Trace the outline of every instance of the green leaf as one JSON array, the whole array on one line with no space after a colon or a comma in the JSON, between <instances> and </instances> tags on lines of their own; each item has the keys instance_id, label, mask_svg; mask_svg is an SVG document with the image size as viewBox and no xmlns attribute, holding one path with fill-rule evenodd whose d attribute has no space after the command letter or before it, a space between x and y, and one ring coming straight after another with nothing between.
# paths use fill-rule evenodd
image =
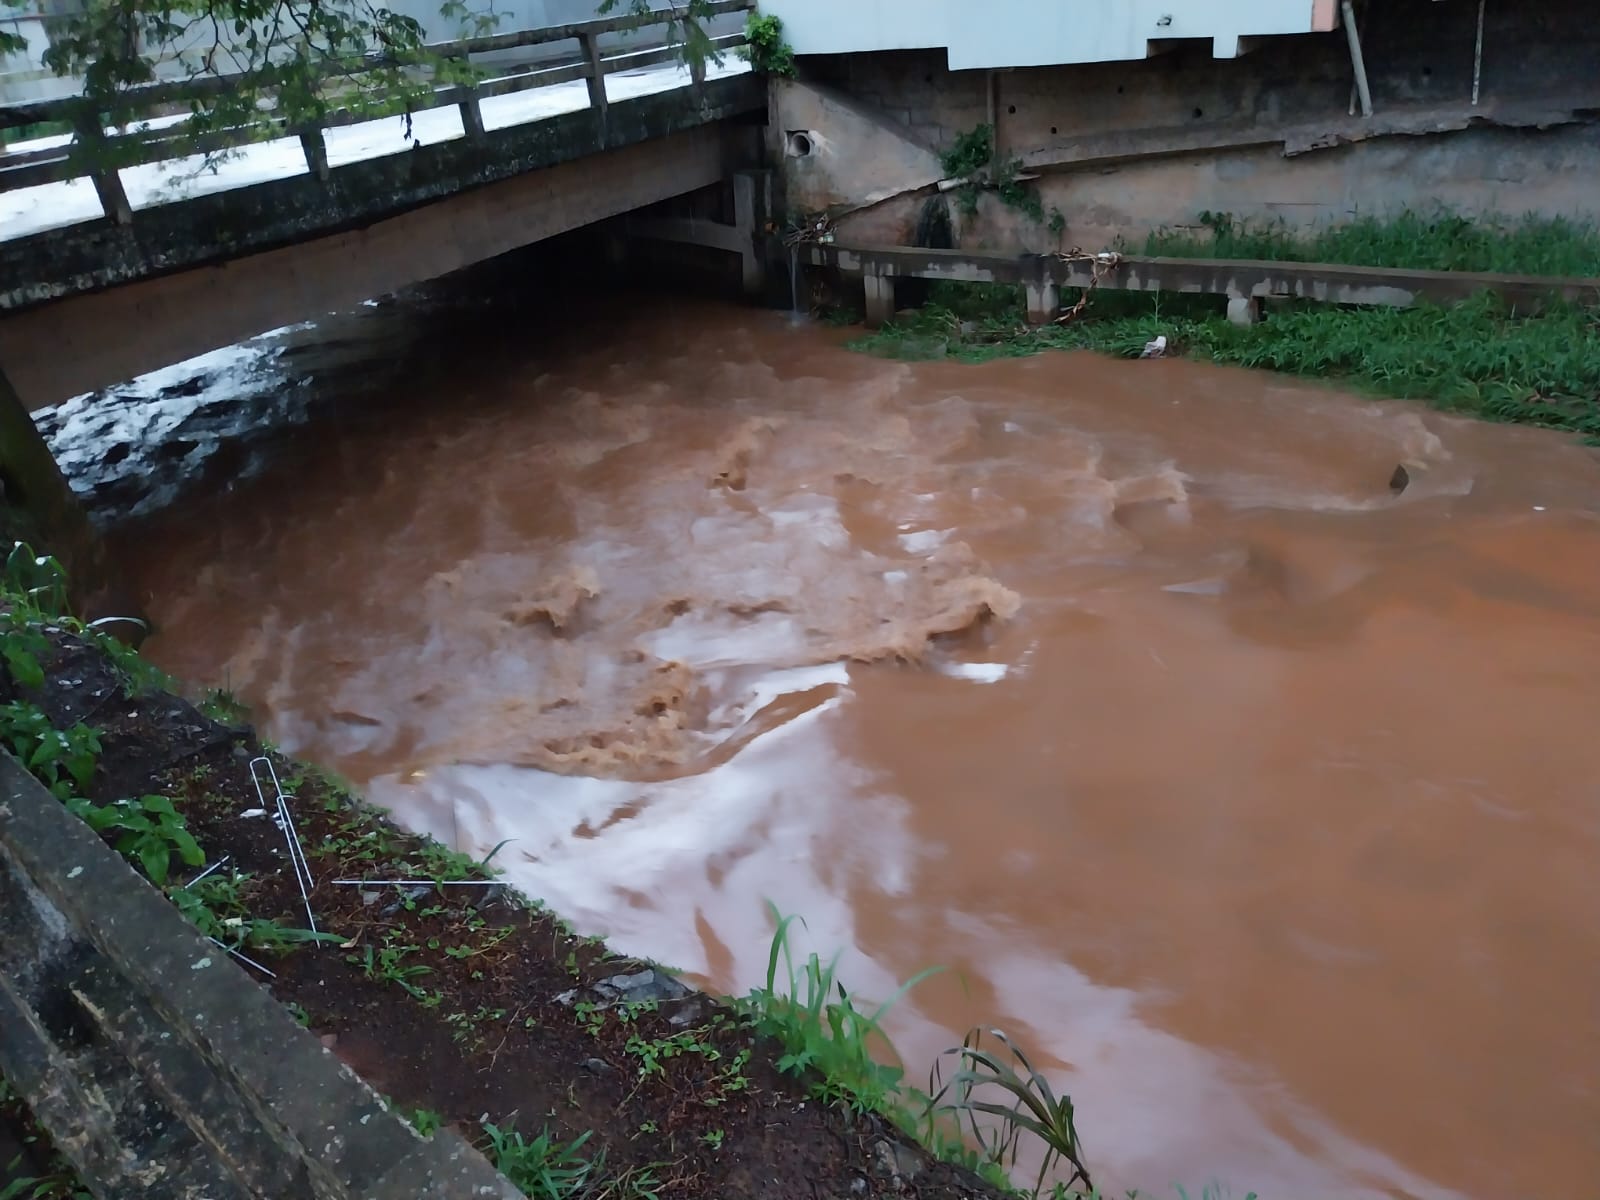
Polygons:
<instances>
[{"instance_id":1,"label":"green leaf","mask_svg":"<svg viewBox=\"0 0 1600 1200\"><path fill-rule=\"evenodd\" d=\"M177 815L176 810L170 798L163 795L150 794L141 797L139 803L146 812L164 814Z\"/></svg>"},{"instance_id":2,"label":"green leaf","mask_svg":"<svg viewBox=\"0 0 1600 1200\"><path fill-rule=\"evenodd\" d=\"M4 648L4 655L13 678L21 687L38 688L44 684L44 671L37 658L25 647L8 641Z\"/></svg>"},{"instance_id":3,"label":"green leaf","mask_svg":"<svg viewBox=\"0 0 1600 1200\"><path fill-rule=\"evenodd\" d=\"M136 854L150 880L159 886L164 885L167 879L170 861L170 852L165 845L153 839L141 839L138 844Z\"/></svg>"},{"instance_id":4,"label":"green leaf","mask_svg":"<svg viewBox=\"0 0 1600 1200\"><path fill-rule=\"evenodd\" d=\"M169 839L185 863L191 866L202 866L205 861L205 855L196 841L186 829L178 828L167 831Z\"/></svg>"}]
</instances>

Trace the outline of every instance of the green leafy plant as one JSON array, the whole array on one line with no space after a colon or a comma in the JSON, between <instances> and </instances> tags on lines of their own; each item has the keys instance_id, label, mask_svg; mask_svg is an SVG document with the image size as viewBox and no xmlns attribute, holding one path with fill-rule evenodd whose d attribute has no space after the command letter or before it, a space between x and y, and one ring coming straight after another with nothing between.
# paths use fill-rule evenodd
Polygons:
<instances>
[{"instance_id":1,"label":"green leafy plant","mask_svg":"<svg viewBox=\"0 0 1600 1200\"><path fill-rule=\"evenodd\" d=\"M0 1189L0 1200L93 1200L92 1194L78 1182L76 1176L64 1166L43 1176L27 1176L15 1175L22 1167L22 1158L19 1154L4 1170L5 1175L14 1177Z\"/></svg>"},{"instance_id":2,"label":"green leafy plant","mask_svg":"<svg viewBox=\"0 0 1600 1200\"><path fill-rule=\"evenodd\" d=\"M367 978L396 984L415 998L420 999L426 997L426 991L410 981L433 972L432 968L422 964L406 964L403 960L420 948L415 945L406 945L386 938L386 944L377 948L368 944L359 955L348 955L347 962L361 967Z\"/></svg>"},{"instance_id":3,"label":"green leafy plant","mask_svg":"<svg viewBox=\"0 0 1600 1200\"><path fill-rule=\"evenodd\" d=\"M752 11L747 18L745 30L748 44L739 51L757 72L791 78L797 74L797 70L794 51L784 38L782 20L776 16Z\"/></svg>"},{"instance_id":4,"label":"green leafy plant","mask_svg":"<svg viewBox=\"0 0 1600 1200\"><path fill-rule=\"evenodd\" d=\"M0 1159L0 1200L93 1200L91 1193L81 1184L71 1166L53 1146L14 1086L0 1076L0 1123L11 1136L8 1140L14 1147L19 1142L26 1150L7 1161ZM40 1170L42 1174L24 1174L25 1166Z\"/></svg>"},{"instance_id":5,"label":"green leafy plant","mask_svg":"<svg viewBox=\"0 0 1600 1200\"><path fill-rule=\"evenodd\" d=\"M92 780L101 746L97 731L80 722L65 730L56 730L42 709L27 701L14 701L0 707L0 734L22 762L59 800L68 801L76 791L87 790Z\"/></svg>"},{"instance_id":6,"label":"green leafy plant","mask_svg":"<svg viewBox=\"0 0 1600 1200\"><path fill-rule=\"evenodd\" d=\"M177 681L143 657L132 647L112 636L97 630L89 630L89 634L116 669L125 695L134 696L156 690L180 691Z\"/></svg>"},{"instance_id":7,"label":"green leafy plant","mask_svg":"<svg viewBox=\"0 0 1600 1200\"><path fill-rule=\"evenodd\" d=\"M1052 1168L1063 1163L1072 1169L1065 1186L1069 1193L1076 1187L1092 1192L1094 1186L1083 1160L1081 1143L1075 1125L1075 1111L1070 1096L1057 1097L1048 1079L1034 1068L1026 1056L1000 1030L987 1031L1007 1052L1006 1058L982 1047L983 1030L973 1029L960 1046L944 1053L956 1059L956 1068L948 1080L941 1080L937 1063L930 1087L930 1109L946 1108L966 1119L972 1139L995 1166L1015 1168L1021 1135L1028 1132L1046 1148L1032 1193L1037 1196ZM978 1117L997 1119L998 1127L984 1123Z\"/></svg>"},{"instance_id":8,"label":"green leafy plant","mask_svg":"<svg viewBox=\"0 0 1600 1200\"><path fill-rule=\"evenodd\" d=\"M14 544L5 561L3 574L0 578L0 589L22 602L35 613L50 616L61 615L67 612L66 572L54 557L37 555L29 545L19 542Z\"/></svg>"},{"instance_id":9,"label":"green leafy plant","mask_svg":"<svg viewBox=\"0 0 1600 1200\"><path fill-rule=\"evenodd\" d=\"M1044 222L1045 215L1040 196L1020 176L1022 165L1021 159L1001 159L997 153L994 128L985 122L958 136L940 156L941 168L947 178L962 181L956 189L957 205L969 218L977 213L979 196L984 188L993 188L1004 204L1038 222Z\"/></svg>"},{"instance_id":10,"label":"green leafy plant","mask_svg":"<svg viewBox=\"0 0 1600 1200\"><path fill-rule=\"evenodd\" d=\"M882 1018L909 989L936 971L924 970L901 985L887 1000L868 1011L860 1010L837 976L837 958L825 963L813 952L797 969L788 943L795 916L782 917L769 905L777 924L771 945L765 985L752 990L739 1004L758 1032L776 1039L784 1051L775 1065L790 1074L811 1074L813 1095L842 1101L859 1111L889 1112L899 1100L904 1069L881 1025ZM883 1062L874 1056L874 1047L891 1062ZM779 975L780 959L785 971Z\"/></svg>"},{"instance_id":11,"label":"green leafy plant","mask_svg":"<svg viewBox=\"0 0 1600 1200\"><path fill-rule=\"evenodd\" d=\"M13 680L22 687L39 688L44 684L43 660L49 655L50 644L41 627L45 622L65 616L67 604L65 574L58 561L48 556L39 556L25 543L17 542L8 553L0 577L0 653Z\"/></svg>"},{"instance_id":12,"label":"green leafy plant","mask_svg":"<svg viewBox=\"0 0 1600 1200\"><path fill-rule=\"evenodd\" d=\"M68 807L99 833L121 834L114 844L119 853L139 864L152 882L160 886L166 883L174 853L187 865L197 868L205 863L204 853L187 829L184 819L167 796L146 795L136 799L121 800L101 806L75 800Z\"/></svg>"},{"instance_id":13,"label":"green leafy plant","mask_svg":"<svg viewBox=\"0 0 1600 1200\"><path fill-rule=\"evenodd\" d=\"M969 179L982 174L990 168L994 155L994 127L988 124L980 124L970 130L958 135L952 144L940 154L941 168L946 176L953 179Z\"/></svg>"},{"instance_id":14,"label":"green leafy plant","mask_svg":"<svg viewBox=\"0 0 1600 1200\"><path fill-rule=\"evenodd\" d=\"M419 1135L425 1138L430 1137L444 1126L444 1118L442 1114L436 1111L420 1107L404 1114L404 1118Z\"/></svg>"},{"instance_id":15,"label":"green leafy plant","mask_svg":"<svg viewBox=\"0 0 1600 1200\"><path fill-rule=\"evenodd\" d=\"M234 725L248 723L250 716L250 710L230 688L217 687L206 690L197 706L200 712L210 718L225 724Z\"/></svg>"}]
</instances>

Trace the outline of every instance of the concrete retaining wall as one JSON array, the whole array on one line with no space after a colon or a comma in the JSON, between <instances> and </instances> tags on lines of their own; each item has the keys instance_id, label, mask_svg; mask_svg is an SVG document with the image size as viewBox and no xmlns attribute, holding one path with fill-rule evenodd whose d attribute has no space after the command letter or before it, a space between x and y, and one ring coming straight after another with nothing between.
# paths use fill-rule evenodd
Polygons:
<instances>
[{"instance_id":1,"label":"concrete retaining wall","mask_svg":"<svg viewBox=\"0 0 1600 1200\"><path fill-rule=\"evenodd\" d=\"M1148 60L988 72L950 70L938 50L804 58L801 83L774 85L770 151L783 162L789 210L872 209L841 224L841 237L864 242L907 241L928 190L938 181L937 155L964 133L993 119L1001 158L1036 174L1043 211L1059 209L1067 224L1060 241L1088 248L1194 218L1204 209L1305 227L1409 206L1592 217L1600 214L1600 124L1600 29L1581 0L1555 0L1536 9L1489 5L1478 105L1472 105L1476 6L1416 0L1372 6L1363 30L1375 114L1352 115L1353 77L1347 44L1337 32L1277 41L1235 60L1215 60L1206 47L1185 46ZM990 198L961 231L962 245L1037 251L1056 249L1058 238ZM794 133L807 132L805 156L794 154ZM924 194L899 200L884 198L921 188Z\"/></svg>"},{"instance_id":2,"label":"concrete retaining wall","mask_svg":"<svg viewBox=\"0 0 1600 1200\"><path fill-rule=\"evenodd\" d=\"M0 1068L98 1197L321 1200L515 1200L520 1194L455 1134L442 1132L425 1141L383 1107L375 1094L234 965L225 952L198 935L165 900L6 754L0 752Z\"/></svg>"}]
</instances>

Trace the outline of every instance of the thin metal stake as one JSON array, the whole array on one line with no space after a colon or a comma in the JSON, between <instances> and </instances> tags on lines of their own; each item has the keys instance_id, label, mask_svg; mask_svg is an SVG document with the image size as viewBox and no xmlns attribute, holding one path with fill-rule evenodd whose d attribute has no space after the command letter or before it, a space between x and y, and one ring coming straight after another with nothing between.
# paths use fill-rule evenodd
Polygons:
<instances>
[{"instance_id":1,"label":"thin metal stake","mask_svg":"<svg viewBox=\"0 0 1600 1200\"><path fill-rule=\"evenodd\" d=\"M1353 68L1354 78L1362 108L1362 116L1370 118L1373 114L1372 99L1354 12L1351 0L1342 0L1341 9Z\"/></svg>"},{"instance_id":2,"label":"thin metal stake","mask_svg":"<svg viewBox=\"0 0 1600 1200\"><path fill-rule=\"evenodd\" d=\"M206 869L182 886L182 890L187 890L222 867L231 860L231 856L225 855L214 864Z\"/></svg>"},{"instance_id":3,"label":"thin metal stake","mask_svg":"<svg viewBox=\"0 0 1600 1200\"><path fill-rule=\"evenodd\" d=\"M1474 107L1479 104L1484 33L1486 0L1479 0L1477 19L1473 82L1471 102Z\"/></svg>"},{"instance_id":4,"label":"thin metal stake","mask_svg":"<svg viewBox=\"0 0 1600 1200\"><path fill-rule=\"evenodd\" d=\"M262 807L267 807L267 801L258 764L264 764L273 786L277 816L275 822L284 833L290 856L307 915L310 933L319 932L309 900L309 893L315 885L282 788L270 759L262 755L250 761L250 767L253 781Z\"/></svg>"},{"instance_id":5,"label":"thin metal stake","mask_svg":"<svg viewBox=\"0 0 1600 1200\"><path fill-rule=\"evenodd\" d=\"M334 885L345 886L366 886L371 887L394 886L502 886L503 880L455 880L409 879L375 880L338 879L331 881Z\"/></svg>"},{"instance_id":6,"label":"thin metal stake","mask_svg":"<svg viewBox=\"0 0 1600 1200\"><path fill-rule=\"evenodd\" d=\"M275 973L261 964L215 938L208 935L207 940L223 949L232 956L272 978L277 978Z\"/></svg>"}]
</instances>

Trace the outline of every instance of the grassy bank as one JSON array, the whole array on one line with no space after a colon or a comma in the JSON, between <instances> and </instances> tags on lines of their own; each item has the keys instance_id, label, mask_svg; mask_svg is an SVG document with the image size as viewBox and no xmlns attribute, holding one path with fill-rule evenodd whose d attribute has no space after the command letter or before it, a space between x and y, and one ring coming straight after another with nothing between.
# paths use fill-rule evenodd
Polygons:
<instances>
[{"instance_id":1,"label":"grassy bank","mask_svg":"<svg viewBox=\"0 0 1600 1200\"><path fill-rule=\"evenodd\" d=\"M64 804L397 1109L423 1135L450 1125L477 1144L532 1200L768 1197L773 1180L800 1177L822 1194L888 1198L912 1190L925 1200L1090 1193L1071 1105L1002 1038L975 1035L943 1056L944 1075L925 1090L909 1083L883 1030L883 1016L903 991L872 1006L847 993L830 961L791 953L792 920L777 920L765 981L740 999L708 997L675 983L657 965L621 957L495 879L494 852L481 862L396 827L330 774L284 756L250 729L232 696L212 692L196 707L176 695L177 686L132 651L64 613L66 583L56 563L18 545L0 567L0 741ZM283 852L283 833L265 818L253 768L270 761L316 881L304 896ZM27 1173L29 1191L11 1191L0 1176L0 1200L73 1195L70 1173L52 1160ZM1029 1177L1030 1192L1015 1193L1007 1177L1022 1139L1039 1139L1052 1177Z\"/></svg>"},{"instance_id":2,"label":"grassy bank","mask_svg":"<svg viewBox=\"0 0 1600 1200\"><path fill-rule=\"evenodd\" d=\"M1517 314L1485 294L1453 308L1371 309L1294 301L1248 329L1228 323L1223 298L1098 291L1080 317L1065 325L1028 328L1019 288L941 283L933 286L926 306L851 344L866 352L903 359L953 358L972 362L1057 349L1090 349L1118 356L1137 356L1155 336L1167 336L1170 354L1330 380L1378 395L1426 400L1443 409L1487 419L1556 428L1600 440L1600 311L1562 304L1533 315ZM1125 251L1155 255L1333 262L1358 265L1600 277L1600 230L1587 224L1538 218L1470 221L1456 215L1404 213L1386 222L1369 219L1295 238L1281 226L1252 227L1209 213L1199 229L1161 232Z\"/></svg>"}]
</instances>

